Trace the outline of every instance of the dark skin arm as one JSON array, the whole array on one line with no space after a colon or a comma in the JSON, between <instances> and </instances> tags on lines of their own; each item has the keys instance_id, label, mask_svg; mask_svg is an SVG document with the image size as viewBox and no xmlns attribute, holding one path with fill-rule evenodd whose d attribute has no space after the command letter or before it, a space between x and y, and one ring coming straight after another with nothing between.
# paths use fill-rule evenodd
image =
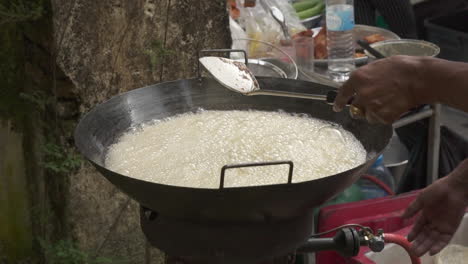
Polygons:
<instances>
[{"instance_id":1,"label":"dark skin arm","mask_svg":"<svg viewBox=\"0 0 468 264\"><path fill-rule=\"evenodd\" d=\"M335 102L334 111L342 111L348 101L353 98L353 105L363 110L369 122L378 122L390 124L399 119L401 115L410 109L423 104L441 103L468 112L468 64L443 60L434 58L419 57L396 56L375 62L360 68L353 73L348 81L341 87ZM412 251L419 257L428 252L433 255L438 253L447 245L460 224L468 204L468 159L465 159L453 172L424 189L417 198L408 208L403 216L407 218L418 214L414 227L408 237L413 243Z\"/></svg>"},{"instance_id":2,"label":"dark skin arm","mask_svg":"<svg viewBox=\"0 0 468 264\"><path fill-rule=\"evenodd\" d=\"M428 252L432 255L434 255L441 251L450 241L460 224L468 204L468 159L465 159L455 170L445 177L440 179L421 191L416 200L412 202L403 215L404 218L409 218L419 213L412 230L408 236L408 240L413 242L412 249L415 255L421 256Z\"/></svg>"},{"instance_id":3,"label":"dark skin arm","mask_svg":"<svg viewBox=\"0 0 468 264\"><path fill-rule=\"evenodd\" d=\"M425 57L394 56L389 58L376 61L360 68L352 73L351 77L340 89L334 105L335 111L341 111L349 100L354 97L353 105L365 111L367 119L371 122L379 122L390 124L397 120L401 115L410 109L423 104L442 103L468 112L468 67L468 63L453 62L440 59Z\"/></svg>"}]
</instances>

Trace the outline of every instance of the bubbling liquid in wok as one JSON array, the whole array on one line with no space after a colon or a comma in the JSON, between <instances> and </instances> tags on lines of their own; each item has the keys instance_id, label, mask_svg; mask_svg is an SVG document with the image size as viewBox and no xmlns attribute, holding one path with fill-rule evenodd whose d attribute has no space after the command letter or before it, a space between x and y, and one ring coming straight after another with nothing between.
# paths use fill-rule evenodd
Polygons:
<instances>
[{"instance_id":1,"label":"bubbling liquid in wok","mask_svg":"<svg viewBox=\"0 0 468 264\"><path fill-rule=\"evenodd\" d=\"M307 181L339 173L355 167L365 162L366 152L360 142L350 133L338 125L301 114L293 115L281 112L247 111L202 111L187 113L142 125L123 135L118 142L111 146L106 157L106 167L116 172L134 178L162 184L199 188L219 188L221 168L227 164L288 160L294 161L293 182ZM226 170L225 187L251 186L287 183L288 165L276 165L274 166L242 168Z\"/></svg>"}]
</instances>

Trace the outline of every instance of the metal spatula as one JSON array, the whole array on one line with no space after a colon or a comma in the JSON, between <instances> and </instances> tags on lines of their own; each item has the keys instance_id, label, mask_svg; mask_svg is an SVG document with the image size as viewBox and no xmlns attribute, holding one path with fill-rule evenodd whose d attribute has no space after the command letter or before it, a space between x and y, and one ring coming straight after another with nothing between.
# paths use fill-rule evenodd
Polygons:
<instances>
[{"instance_id":1,"label":"metal spatula","mask_svg":"<svg viewBox=\"0 0 468 264\"><path fill-rule=\"evenodd\" d=\"M336 87L329 86L331 90L325 94L311 94L290 92L286 91L270 90L264 89L260 87L254 75L244 63L220 57L201 57L199 60L203 67L221 84L228 89L248 96L261 95L274 96L289 97L324 101L329 104L333 104L336 97L337 96Z\"/></svg>"}]
</instances>

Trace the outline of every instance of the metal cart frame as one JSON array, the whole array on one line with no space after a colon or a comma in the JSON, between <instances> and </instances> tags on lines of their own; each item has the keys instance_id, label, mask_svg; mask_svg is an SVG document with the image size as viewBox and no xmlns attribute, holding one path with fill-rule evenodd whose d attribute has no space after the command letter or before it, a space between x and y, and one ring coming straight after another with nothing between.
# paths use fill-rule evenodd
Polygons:
<instances>
[{"instance_id":1,"label":"metal cart frame","mask_svg":"<svg viewBox=\"0 0 468 264\"><path fill-rule=\"evenodd\" d=\"M419 112L401 119L394 123L393 127L396 128L401 127L420 120L427 118L429 118L428 144L427 167L427 176L426 181L427 185L429 185L438 179L439 164L440 144L440 137L441 115L441 104L433 104L427 109L425 109Z\"/></svg>"}]
</instances>

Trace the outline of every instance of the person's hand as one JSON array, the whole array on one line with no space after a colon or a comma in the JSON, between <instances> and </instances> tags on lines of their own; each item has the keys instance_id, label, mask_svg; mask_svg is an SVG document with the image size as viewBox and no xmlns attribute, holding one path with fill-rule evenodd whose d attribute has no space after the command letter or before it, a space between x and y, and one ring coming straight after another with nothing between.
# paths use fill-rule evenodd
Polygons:
<instances>
[{"instance_id":1,"label":"person's hand","mask_svg":"<svg viewBox=\"0 0 468 264\"><path fill-rule=\"evenodd\" d=\"M349 80L341 87L335 100L334 111L341 111L348 102L352 100L352 105L363 111L368 121L373 123L378 122L389 124L397 120L403 113L420 104L420 88L423 84L424 76L422 57L395 56L385 59L381 59L355 70L351 75Z\"/></svg>"},{"instance_id":2,"label":"person's hand","mask_svg":"<svg viewBox=\"0 0 468 264\"><path fill-rule=\"evenodd\" d=\"M436 254L442 250L450 241L457 229L464 215L467 204L467 196L468 186L459 182L449 175L435 182L426 188L419 194L417 198L407 209L403 215L404 218L409 218L419 213L411 232L408 236L408 240L413 243L412 250L415 255L421 256L428 252L432 255Z\"/></svg>"}]
</instances>

